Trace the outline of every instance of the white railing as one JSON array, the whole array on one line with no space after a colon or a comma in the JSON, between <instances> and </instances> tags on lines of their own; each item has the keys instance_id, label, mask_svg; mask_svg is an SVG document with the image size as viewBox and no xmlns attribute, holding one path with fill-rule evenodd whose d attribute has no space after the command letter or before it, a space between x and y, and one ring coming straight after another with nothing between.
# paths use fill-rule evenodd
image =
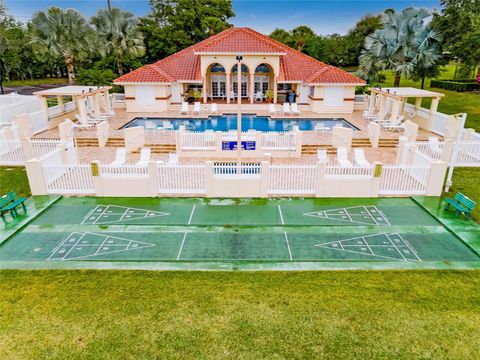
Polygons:
<instances>
[{"instance_id":1,"label":"white railing","mask_svg":"<svg viewBox=\"0 0 480 360\"><path fill-rule=\"evenodd\" d=\"M382 168L381 180L379 194L382 195L418 195L425 194L427 189L426 188L431 167L429 166L390 165L384 165Z\"/></svg>"},{"instance_id":2,"label":"white railing","mask_svg":"<svg viewBox=\"0 0 480 360\"><path fill-rule=\"evenodd\" d=\"M103 176L148 176L148 166L139 166L135 164L123 164L119 165L105 164L100 164L99 166L100 174Z\"/></svg>"},{"instance_id":3,"label":"white railing","mask_svg":"<svg viewBox=\"0 0 480 360\"><path fill-rule=\"evenodd\" d=\"M199 132L179 132L180 140L180 145L183 150L215 150L216 146L216 141L214 133Z\"/></svg>"},{"instance_id":4,"label":"white railing","mask_svg":"<svg viewBox=\"0 0 480 360\"><path fill-rule=\"evenodd\" d=\"M64 104L64 112L70 112L75 110L76 108L75 102L71 101L72 102L68 102Z\"/></svg>"},{"instance_id":5,"label":"white railing","mask_svg":"<svg viewBox=\"0 0 480 360\"><path fill-rule=\"evenodd\" d=\"M205 163L177 163L173 164L165 163L157 163L158 191L161 194L205 194L206 190L205 179Z\"/></svg>"},{"instance_id":6,"label":"white railing","mask_svg":"<svg viewBox=\"0 0 480 360\"><path fill-rule=\"evenodd\" d=\"M76 164L74 165L44 165L43 167L48 193L53 194L93 194L94 192L93 178L90 164Z\"/></svg>"},{"instance_id":7,"label":"white railing","mask_svg":"<svg viewBox=\"0 0 480 360\"><path fill-rule=\"evenodd\" d=\"M480 133L475 132L475 133L472 134L470 142L480 143Z\"/></svg>"},{"instance_id":8,"label":"white railing","mask_svg":"<svg viewBox=\"0 0 480 360\"><path fill-rule=\"evenodd\" d=\"M294 132L263 132L262 135L262 150L295 150L296 145L295 136Z\"/></svg>"},{"instance_id":9,"label":"white railing","mask_svg":"<svg viewBox=\"0 0 480 360\"><path fill-rule=\"evenodd\" d=\"M480 142L461 142L456 145L456 152L453 157L452 164L456 166L473 167L480 167Z\"/></svg>"},{"instance_id":10,"label":"white railing","mask_svg":"<svg viewBox=\"0 0 480 360\"><path fill-rule=\"evenodd\" d=\"M444 142L433 143L422 141L424 142L418 142L410 143L410 145L412 145L421 153L427 157L431 160L437 160L441 159L444 146Z\"/></svg>"},{"instance_id":11,"label":"white railing","mask_svg":"<svg viewBox=\"0 0 480 360\"><path fill-rule=\"evenodd\" d=\"M48 108L48 113L49 117L54 117L59 115L63 113L62 106L60 105L56 105Z\"/></svg>"},{"instance_id":12,"label":"white railing","mask_svg":"<svg viewBox=\"0 0 480 360\"><path fill-rule=\"evenodd\" d=\"M40 110L38 111L32 112L28 114L30 118L32 125L32 130L34 134L47 130L48 126L48 118L44 110Z\"/></svg>"},{"instance_id":13,"label":"white railing","mask_svg":"<svg viewBox=\"0 0 480 360\"><path fill-rule=\"evenodd\" d=\"M31 143L33 155L33 157L41 159L46 156L47 156L52 152L57 149L58 145L62 142L61 141L58 137L58 139L31 139Z\"/></svg>"},{"instance_id":14,"label":"white railing","mask_svg":"<svg viewBox=\"0 0 480 360\"><path fill-rule=\"evenodd\" d=\"M316 163L309 164L274 164L270 165L269 193L274 194L295 195L293 194L304 195L311 195L315 194L316 177L315 176L317 165Z\"/></svg>"},{"instance_id":15,"label":"white railing","mask_svg":"<svg viewBox=\"0 0 480 360\"><path fill-rule=\"evenodd\" d=\"M238 174L245 175L258 175L261 171L261 167L260 163L241 163L239 167L237 163L227 162L229 163L214 163L213 168L213 173L216 175L234 175Z\"/></svg>"},{"instance_id":16,"label":"white railing","mask_svg":"<svg viewBox=\"0 0 480 360\"><path fill-rule=\"evenodd\" d=\"M0 165L7 165L12 166L19 165L23 165L26 161L23 149L20 141L12 140L2 140L0 143Z\"/></svg>"},{"instance_id":17,"label":"white railing","mask_svg":"<svg viewBox=\"0 0 480 360\"><path fill-rule=\"evenodd\" d=\"M346 167L338 165L328 165L326 168L326 175L330 177L372 177L373 175L374 167L370 165L371 166L361 166L355 165L350 167Z\"/></svg>"}]
</instances>

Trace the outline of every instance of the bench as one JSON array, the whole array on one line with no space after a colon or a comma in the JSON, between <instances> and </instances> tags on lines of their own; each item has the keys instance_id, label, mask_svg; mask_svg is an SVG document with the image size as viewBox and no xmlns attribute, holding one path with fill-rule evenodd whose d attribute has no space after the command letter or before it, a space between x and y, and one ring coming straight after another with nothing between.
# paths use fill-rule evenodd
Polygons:
<instances>
[{"instance_id":1,"label":"bench","mask_svg":"<svg viewBox=\"0 0 480 360\"><path fill-rule=\"evenodd\" d=\"M26 213L26 207L24 203L27 198L23 197L18 198L15 192L11 191L0 198L0 215L5 222L5 218L4 215L9 212L14 220L18 214L16 208L17 210L18 204L22 206L25 213Z\"/></svg>"},{"instance_id":2,"label":"bench","mask_svg":"<svg viewBox=\"0 0 480 360\"><path fill-rule=\"evenodd\" d=\"M450 205L454 207L456 210L456 217L458 217L460 213L464 213L468 220L469 217L470 219L470 214L477 204L472 200L467 197L463 194L459 192L458 192L453 199L451 198L446 198L445 201L446 203L445 210L449 209Z\"/></svg>"}]
</instances>

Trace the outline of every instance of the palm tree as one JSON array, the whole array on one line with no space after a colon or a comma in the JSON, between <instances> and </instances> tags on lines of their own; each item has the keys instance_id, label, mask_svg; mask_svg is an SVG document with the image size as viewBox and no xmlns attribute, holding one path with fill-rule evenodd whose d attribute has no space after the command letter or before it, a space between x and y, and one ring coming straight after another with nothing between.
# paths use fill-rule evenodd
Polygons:
<instances>
[{"instance_id":1,"label":"palm tree","mask_svg":"<svg viewBox=\"0 0 480 360\"><path fill-rule=\"evenodd\" d=\"M368 79L375 77L379 70L395 70L395 77L394 86L398 88L402 74L410 77L416 73L423 73L437 66L441 59L440 36L435 30L429 28L424 20L431 15L427 9L408 8L399 13L389 12L384 14L382 18L382 29L377 30L366 38L364 47L359 58L360 62L359 73Z\"/></svg>"},{"instance_id":2,"label":"palm tree","mask_svg":"<svg viewBox=\"0 0 480 360\"><path fill-rule=\"evenodd\" d=\"M102 56L113 55L119 74L123 76L123 59L142 56L145 52L143 36L137 28L138 22L134 15L128 12L124 12L117 8L113 8L110 10L99 10L97 16L92 17L91 22L95 28L99 44L99 51Z\"/></svg>"},{"instance_id":3,"label":"palm tree","mask_svg":"<svg viewBox=\"0 0 480 360\"><path fill-rule=\"evenodd\" d=\"M74 65L76 58L85 54L89 51L92 34L91 30L82 14L74 9L62 9L54 7L48 9L47 13L42 11L35 13L32 19L32 42L45 48L52 57L62 56L67 68L69 83L72 84L75 82L75 73Z\"/></svg>"}]
</instances>

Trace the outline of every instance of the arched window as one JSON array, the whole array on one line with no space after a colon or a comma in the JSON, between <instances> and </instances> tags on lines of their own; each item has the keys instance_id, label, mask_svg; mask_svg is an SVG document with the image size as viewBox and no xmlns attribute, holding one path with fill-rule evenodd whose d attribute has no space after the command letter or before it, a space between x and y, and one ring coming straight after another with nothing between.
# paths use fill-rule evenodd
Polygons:
<instances>
[{"instance_id":1,"label":"arched window","mask_svg":"<svg viewBox=\"0 0 480 360\"><path fill-rule=\"evenodd\" d=\"M269 65L265 64L261 64L255 69L255 73L269 73L270 69Z\"/></svg>"},{"instance_id":2,"label":"arched window","mask_svg":"<svg viewBox=\"0 0 480 360\"><path fill-rule=\"evenodd\" d=\"M211 66L211 72L214 73L225 73L225 70L223 66L217 63Z\"/></svg>"},{"instance_id":3,"label":"arched window","mask_svg":"<svg viewBox=\"0 0 480 360\"><path fill-rule=\"evenodd\" d=\"M242 68L242 73L248 73L248 67L244 64L242 64L241 70ZM235 73L237 72L237 65L234 65L232 69L232 72Z\"/></svg>"}]
</instances>

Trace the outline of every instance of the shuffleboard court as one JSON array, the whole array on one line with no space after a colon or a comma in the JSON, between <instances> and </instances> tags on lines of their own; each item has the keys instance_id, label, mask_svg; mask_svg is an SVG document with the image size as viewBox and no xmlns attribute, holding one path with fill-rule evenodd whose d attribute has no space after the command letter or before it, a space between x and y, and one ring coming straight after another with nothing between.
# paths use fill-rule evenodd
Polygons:
<instances>
[{"instance_id":1,"label":"shuffleboard court","mask_svg":"<svg viewBox=\"0 0 480 360\"><path fill-rule=\"evenodd\" d=\"M104 263L149 262L185 264L196 263L269 264L273 263L292 264L328 262L369 264L373 263L390 264L467 263L480 261L479 256L453 233L446 228L423 208L410 199L290 199L252 200L162 199L65 198L53 205L21 231L0 246L0 257L3 262L13 263L45 262L50 268L56 264L80 263L87 268L92 264Z\"/></svg>"}]
</instances>

